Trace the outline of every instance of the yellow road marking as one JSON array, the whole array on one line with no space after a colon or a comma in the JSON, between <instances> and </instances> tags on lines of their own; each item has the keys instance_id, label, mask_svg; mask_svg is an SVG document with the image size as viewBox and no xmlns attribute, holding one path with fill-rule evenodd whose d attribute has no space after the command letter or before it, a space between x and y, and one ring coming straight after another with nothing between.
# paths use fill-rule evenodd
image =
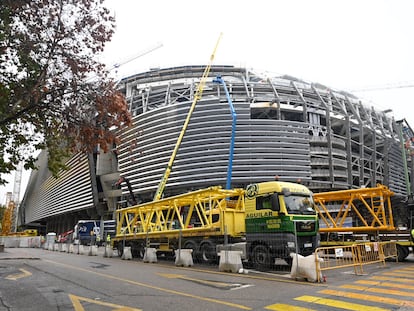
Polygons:
<instances>
[{"instance_id":1,"label":"yellow road marking","mask_svg":"<svg viewBox=\"0 0 414 311\"><path fill-rule=\"evenodd\" d=\"M356 293L347 292L343 291L331 290L323 290L318 292L324 294L354 299L360 299L358 300L368 301L393 305L414 307L414 303L413 301L409 301L398 299L379 296L368 295Z\"/></svg>"},{"instance_id":2,"label":"yellow road marking","mask_svg":"<svg viewBox=\"0 0 414 311\"><path fill-rule=\"evenodd\" d=\"M331 299L318 297L314 296L308 296L304 295L306 296L301 296L294 299L297 300L322 305L349 310L360 311L389 311L389 309L384 309L384 308L368 306L360 304L355 303L351 303L338 300Z\"/></svg>"},{"instance_id":3,"label":"yellow road marking","mask_svg":"<svg viewBox=\"0 0 414 311\"><path fill-rule=\"evenodd\" d=\"M69 296L72 302L75 311L85 311L80 301L84 301L88 303L103 306L114 308L113 311L142 311L142 309L138 309L120 305L115 304L106 302L99 301L92 299L91 299L84 297L77 296L70 294L69 295Z\"/></svg>"},{"instance_id":4,"label":"yellow road marking","mask_svg":"<svg viewBox=\"0 0 414 311\"><path fill-rule=\"evenodd\" d=\"M414 290L414 286L413 285L401 284L386 282L381 282L365 280L359 280L354 283L368 285L373 285L386 287L397 288L405 289Z\"/></svg>"},{"instance_id":5,"label":"yellow road marking","mask_svg":"<svg viewBox=\"0 0 414 311\"><path fill-rule=\"evenodd\" d=\"M4 278L10 280L16 280L25 277L27 277L32 275L32 273L24 269L18 269L23 273L19 273L8 275L8 276Z\"/></svg>"},{"instance_id":6,"label":"yellow road marking","mask_svg":"<svg viewBox=\"0 0 414 311\"><path fill-rule=\"evenodd\" d=\"M385 272L380 275L390 276L403 277L407 279L414 279L414 275L407 274L407 272L401 273L403 272L398 273L392 272Z\"/></svg>"},{"instance_id":7,"label":"yellow road marking","mask_svg":"<svg viewBox=\"0 0 414 311\"><path fill-rule=\"evenodd\" d=\"M105 274L74 266L45 259L44 261L52 263L56 265L60 265L75 270L86 272L106 278L115 280L131 284L138 286L149 288L176 295L183 296L203 301L206 301L245 310L251 310L251 308L243 305L228 302L211 298L194 295L185 292L181 292L143 283L130 280L119 277L113 276L114 275Z\"/></svg>"},{"instance_id":8,"label":"yellow road marking","mask_svg":"<svg viewBox=\"0 0 414 311\"><path fill-rule=\"evenodd\" d=\"M340 288L352 289L356 290L369 292L376 293L387 294L399 296L403 296L414 297L414 293L389 289L379 288L372 288L365 286L347 284L345 285L340 286Z\"/></svg>"},{"instance_id":9,"label":"yellow road marking","mask_svg":"<svg viewBox=\"0 0 414 311\"><path fill-rule=\"evenodd\" d=\"M370 279L391 281L405 283L413 283L414 285L414 280L408 279L398 278L394 277L376 276L372 276Z\"/></svg>"},{"instance_id":10,"label":"yellow road marking","mask_svg":"<svg viewBox=\"0 0 414 311\"><path fill-rule=\"evenodd\" d=\"M209 285L217 287L226 287L224 288L230 287L235 285L231 283L220 282L216 281L211 281L198 279L187 277L183 275L173 274L168 274L156 273L159 275L164 277L169 278L181 279L190 281L198 283L203 284Z\"/></svg>"},{"instance_id":11,"label":"yellow road marking","mask_svg":"<svg viewBox=\"0 0 414 311\"><path fill-rule=\"evenodd\" d=\"M316 311L316 310L308 308L304 308L302 307L285 304L273 304L275 305L270 305L265 307L265 309L277 311Z\"/></svg>"}]
</instances>

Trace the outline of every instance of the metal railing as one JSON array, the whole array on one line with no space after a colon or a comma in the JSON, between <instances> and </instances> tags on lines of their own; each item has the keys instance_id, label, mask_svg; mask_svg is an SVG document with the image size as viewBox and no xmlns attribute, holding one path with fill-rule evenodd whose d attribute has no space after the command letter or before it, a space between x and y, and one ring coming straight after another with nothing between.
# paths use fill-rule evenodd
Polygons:
<instances>
[{"instance_id":1,"label":"metal railing","mask_svg":"<svg viewBox=\"0 0 414 311\"><path fill-rule=\"evenodd\" d=\"M317 280L319 283L323 271L342 268L353 267L356 275L363 275L363 266L368 264L381 263L385 266L385 260L392 258L398 259L397 253L396 242L369 242L367 243L360 243L347 246L340 246L320 247L315 250L316 257L315 255Z\"/></svg>"}]
</instances>

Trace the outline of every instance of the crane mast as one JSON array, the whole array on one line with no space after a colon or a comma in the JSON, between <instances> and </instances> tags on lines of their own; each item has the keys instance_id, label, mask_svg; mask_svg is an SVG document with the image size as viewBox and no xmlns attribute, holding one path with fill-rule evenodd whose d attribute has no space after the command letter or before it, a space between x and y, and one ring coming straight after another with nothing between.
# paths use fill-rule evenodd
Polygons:
<instances>
[{"instance_id":1,"label":"crane mast","mask_svg":"<svg viewBox=\"0 0 414 311\"><path fill-rule=\"evenodd\" d=\"M159 184L156 192L154 197L154 201L161 199L167 182L170 174L172 170L172 167L174 162L185 133L188 127L191 117L196 105L197 101L201 99L205 84L209 74L213 60L214 60L216 51L222 36L221 33L215 45L213 52L210 57L210 60L204 71L197 88L194 96L193 101L177 141L163 176Z\"/></svg>"}]
</instances>

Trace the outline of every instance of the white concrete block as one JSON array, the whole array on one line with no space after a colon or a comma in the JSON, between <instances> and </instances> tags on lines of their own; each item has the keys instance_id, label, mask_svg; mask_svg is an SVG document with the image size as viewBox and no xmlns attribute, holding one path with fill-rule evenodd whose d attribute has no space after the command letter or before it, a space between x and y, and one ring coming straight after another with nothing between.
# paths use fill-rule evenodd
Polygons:
<instances>
[{"instance_id":1,"label":"white concrete block","mask_svg":"<svg viewBox=\"0 0 414 311\"><path fill-rule=\"evenodd\" d=\"M121 259L126 260L132 260L132 256L131 247L124 247L122 257L121 255Z\"/></svg>"},{"instance_id":2,"label":"white concrete block","mask_svg":"<svg viewBox=\"0 0 414 311\"><path fill-rule=\"evenodd\" d=\"M324 260L318 257L316 259L314 254L307 256L302 256L299 254L291 253L292 260L291 274L290 272L291 278L298 279L302 278L307 280L309 282L318 282L318 276L317 271L320 271L320 263ZM322 275L320 272L319 280L322 280Z\"/></svg>"},{"instance_id":3,"label":"white concrete block","mask_svg":"<svg viewBox=\"0 0 414 311\"><path fill-rule=\"evenodd\" d=\"M156 252L157 252L156 248L145 248L145 251L143 259L144 262L155 263L157 262L157 257Z\"/></svg>"},{"instance_id":4,"label":"white concrete block","mask_svg":"<svg viewBox=\"0 0 414 311\"><path fill-rule=\"evenodd\" d=\"M88 255L91 256L97 256L98 252L98 246L96 245L91 245L89 248L89 250Z\"/></svg>"},{"instance_id":5,"label":"white concrete block","mask_svg":"<svg viewBox=\"0 0 414 311\"><path fill-rule=\"evenodd\" d=\"M235 251L221 250L219 254L220 258L219 265L219 271L223 271L228 272L237 273L242 269L243 271L243 265L241 259L242 252L240 251Z\"/></svg>"},{"instance_id":6,"label":"white concrete block","mask_svg":"<svg viewBox=\"0 0 414 311\"><path fill-rule=\"evenodd\" d=\"M89 246L81 245L79 245L79 254L83 255L87 255L89 252Z\"/></svg>"},{"instance_id":7,"label":"white concrete block","mask_svg":"<svg viewBox=\"0 0 414 311\"><path fill-rule=\"evenodd\" d=\"M112 258L113 256L113 250L112 246L108 245L109 246L105 246L104 255L104 257Z\"/></svg>"},{"instance_id":8,"label":"white concrete block","mask_svg":"<svg viewBox=\"0 0 414 311\"><path fill-rule=\"evenodd\" d=\"M193 266L193 261L192 254L193 250L191 249L178 249L176 250L175 251L175 265L178 266Z\"/></svg>"}]
</instances>

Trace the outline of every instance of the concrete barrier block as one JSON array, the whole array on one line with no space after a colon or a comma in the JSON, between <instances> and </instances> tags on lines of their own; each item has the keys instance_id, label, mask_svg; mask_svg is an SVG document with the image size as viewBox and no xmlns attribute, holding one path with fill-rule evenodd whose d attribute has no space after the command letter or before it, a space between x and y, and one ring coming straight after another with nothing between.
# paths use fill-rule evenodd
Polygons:
<instances>
[{"instance_id":1,"label":"concrete barrier block","mask_svg":"<svg viewBox=\"0 0 414 311\"><path fill-rule=\"evenodd\" d=\"M98 246L96 245L91 245L89 248L88 255L91 256L97 256L98 252Z\"/></svg>"},{"instance_id":2,"label":"concrete barrier block","mask_svg":"<svg viewBox=\"0 0 414 311\"><path fill-rule=\"evenodd\" d=\"M74 244L69 244L68 251L70 253L74 253Z\"/></svg>"},{"instance_id":3,"label":"concrete barrier block","mask_svg":"<svg viewBox=\"0 0 414 311\"><path fill-rule=\"evenodd\" d=\"M89 252L90 247L85 245L79 245L79 254L83 255L87 255Z\"/></svg>"},{"instance_id":4,"label":"concrete barrier block","mask_svg":"<svg viewBox=\"0 0 414 311\"><path fill-rule=\"evenodd\" d=\"M19 248L28 248L29 246L29 239L26 237L20 237L18 238L19 242Z\"/></svg>"},{"instance_id":5,"label":"concrete barrier block","mask_svg":"<svg viewBox=\"0 0 414 311\"><path fill-rule=\"evenodd\" d=\"M193 266L193 261L192 254L193 250L191 249L178 249L176 250L175 251L175 265L178 266Z\"/></svg>"},{"instance_id":6,"label":"concrete barrier block","mask_svg":"<svg viewBox=\"0 0 414 311\"><path fill-rule=\"evenodd\" d=\"M61 244L61 250L59 251L63 252L67 252L68 249L67 244Z\"/></svg>"},{"instance_id":7,"label":"concrete barrier block","mask_svg":"<svg viewBox=\"0 0 414 311\"><path fill-rule=\"evenodd\" d=\"M222 271L236 273L243 271L243 267L241 259L242 252L240 251L235 251L222 250L219 254L220 258L219 265L219 271Z\"/></svg>"},{"instance_id":8,"label":"concrete barrier block","mask_svg":"<svg viewBox=\"0 0 414 311\"><path fill-rule=\"evenodd\" d=\"M60 244L56 243L54 245L54 249L52 250L56 251L59 251L59 248Z\"/></svg>"},{"instance_id":9,"label":"concrete barrier block","mask_svg":"<svg viewBox=\"0 0 414 311\"><path fill-rule=\"evenodd\" d=\"M113 250L112 246L108 245L109 246L105 246L104 255L104 257L112 258L113 256Z\"/></svg>"},{"instance_id":10,"label":"concrete barrier block","mask_svg":"<svg viewBox=\"0 0 414 311\"><path fill-rule=\"evenodd\" d=\"M156 248L145 248L145 251L143 259L144 262L155 263L157 262L157 257L156 252L157 252Z\"/></svg>"},{"instance_id":11,"label":"concrete barrier block","mask_svg":"<svg viewBox=\"0 0 414 311\"><path fill-rule=\"evenodd\" d=\"M131 247L124 247L122 257L121 255L121 259L126 260L131 260L132 258L132 256Z\"/></svg>"},{"instance_id":12,"label":"concrete barrier block","mask_svg":"<svg viewBox=\"0 0 414 311\"><path fill-rule=\"evenodd\" d=\"M299 254L291 253L292 261L291 274L290 272L291 278L297 279L301 279L301 278L305 279L309 282L316 282L323 279L322 273L320 271L320 262L323 262L323 259L317 257L313 254L308 256L302 256ZM319 277L317 272L317 271L319 271Z\"/></svg>"}]
</instances>

